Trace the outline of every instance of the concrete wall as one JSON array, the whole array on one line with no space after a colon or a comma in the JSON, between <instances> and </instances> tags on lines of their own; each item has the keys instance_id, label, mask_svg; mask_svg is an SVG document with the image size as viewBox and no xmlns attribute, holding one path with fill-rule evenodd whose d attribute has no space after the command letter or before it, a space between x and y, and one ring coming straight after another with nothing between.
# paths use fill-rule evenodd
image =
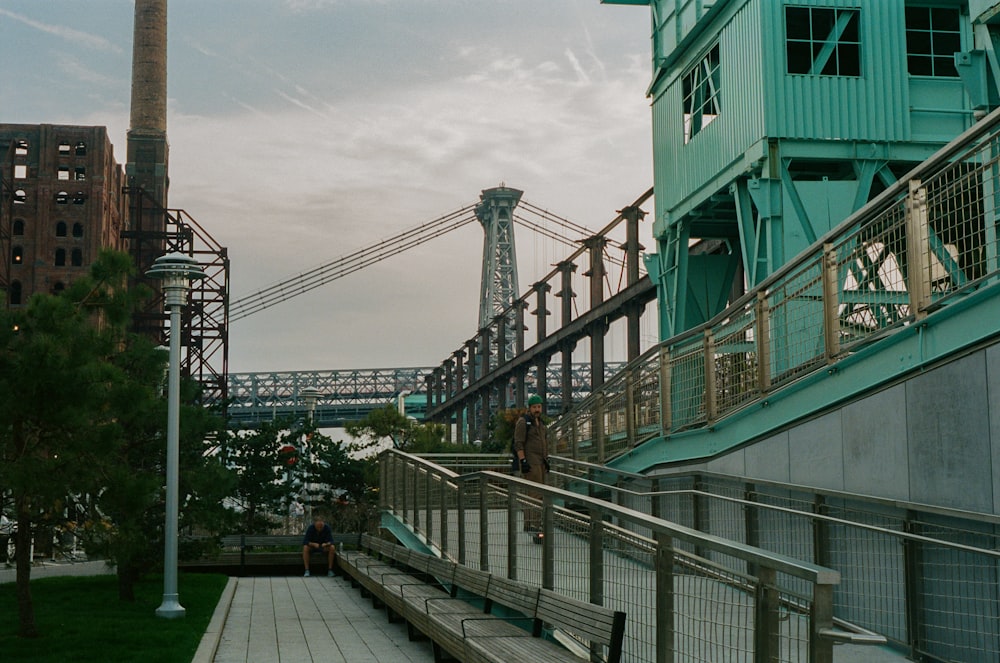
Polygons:
<instances>
[{"instance_id":1,"label":"concrete wall","mask_svg":"<svg viewBox=\"0 0 1000 663\"><path fill-rule=\"evenodd\" d=\"M912 377L900 383L698 466L710 471L1000 515L1000 345L993 345Z\"/></svg>"}]
</instances>

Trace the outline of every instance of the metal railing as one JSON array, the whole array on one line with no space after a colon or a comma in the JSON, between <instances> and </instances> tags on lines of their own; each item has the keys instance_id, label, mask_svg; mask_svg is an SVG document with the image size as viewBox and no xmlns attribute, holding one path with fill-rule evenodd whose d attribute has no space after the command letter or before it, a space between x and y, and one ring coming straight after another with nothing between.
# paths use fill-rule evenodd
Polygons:
<instances>
[{"instance_id":1,"label":"metal railing","mask_svg":"<svg viewBox=\"0 0 1000 663\"><path fill-rule=\"evenodd\" d=\"M752 404L762 402L776 390L922 318L987 283L996 283L1000 274L1000 246L997 235L1000 194L1000 111L993 112L826 235L812 250L798 257L703 327L693 329L651 348L550 427L550 440L556 440L555 453L601 464L650 438L710 426Z\"/></svg>"},{"instance_id":2,"label":"metal railing","mask_svg":"<svg viewBox=\"0 0 1000 663\"><path fill-rule=\"evenodd\" d=\"M565 490L582 493L711 534L835 569L842 577L833 594L834 617L884 636L915 660L951 660L978 663L1000 660L1000 517L846 493L705 472L647 476L617 471L609 468L560 458L555 460L549 483Z\"/></svg>"},{"instance_id":3,"label":"metal railing","mask_svg":"<svg viewBox=\"0 0 1000 663\"><path fill-rule=\"evenodd\" d=\"M839 574L826 568L662 520L645 513L553 487L544 486L467 464L462 475L427 460L393 450L381 455L381 508L437 552L468 566L494 572L626 612L625 660L663 663L675 661L781 661L819 663L833 661L833 640L863 641L867 638L834 627L833 602ZM543 536L539 539L524 530L525 523L539 522ZM480 458L486 468L498 467L497 456Z\"/></svg>"}]
</instances>

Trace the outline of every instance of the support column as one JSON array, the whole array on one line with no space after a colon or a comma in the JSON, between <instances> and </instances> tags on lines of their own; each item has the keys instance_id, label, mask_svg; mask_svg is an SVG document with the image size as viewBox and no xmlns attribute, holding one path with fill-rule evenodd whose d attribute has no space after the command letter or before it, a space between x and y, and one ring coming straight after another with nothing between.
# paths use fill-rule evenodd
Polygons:
<instances>
[{"instance_id":1,"label":"support column","mask_svg":"<svg viewBox=\"0 0 1000 663\"><path fill-rule=\"evenodd\" d=\"M533 313L536 318L536 340L539 344L547 338L547 318L550 313L547 308L547 294L551 287L547 282L536 282L533 286L536 296L537 307ZM536 363L536 378L535 393L542 398L543 402L547 402L547 386L548 368L550 356L539 357Z\"/></svg>"},{"instance_id":2,"label":"support column","mask_svg":"<svg viewBox=\"0 0 1000 663\"><path fill-rule=\"evenodd\" d=\"M589 278L590 290L590 308L594 309L604 302L604 289L605 267L603 261L603 252L608 240L602 236L594 236L584 242L589 252L590 268L584 275ZM605 352L604 340L607 329L607 323L601 320L592 324L590 329L591 359L591 392L597 391L604 384Z\"/></svg>"},{"instance_id":3,"label":"support column","mask_svg":"<svg viewBox=\"0 0 1000 663\"><path fill-rule=\"evenodd\" d=\"M560 274L561 287L556 296L561 298L561 327L567 327L572 321L572 306L574 295L571 278L577 267L573 262L563 261L556 266ZM575 348L575 342L570 341L561 346L562 356L561 379L562 391L560 412L566 413L571 408L573 399L572 390L572 353Z\"/></svg>"},{"instance_id":4,"label":"support column","mask_svg":"<svg viewBox=\"0 0 1000 663\"><path fill-rule=\"evenodd\" d=\"M456 444L464 444L467 439L466 432L464 428L464 402L459 402L454 409L455 415L455 426ZM455 374L456 392L461 391L464 387L464 352L460 350L453 353L455 365Z\"/></svg>"}]
</instances>

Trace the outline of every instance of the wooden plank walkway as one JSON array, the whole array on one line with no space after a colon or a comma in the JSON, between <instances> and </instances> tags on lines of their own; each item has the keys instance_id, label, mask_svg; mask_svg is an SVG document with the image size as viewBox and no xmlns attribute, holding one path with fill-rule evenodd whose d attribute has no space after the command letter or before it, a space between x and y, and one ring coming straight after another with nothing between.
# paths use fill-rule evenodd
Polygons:
<instances>
[{"instance_id":1,"label":"wooden plank walkway","mask_svg":"<svg viewBox=\"0 0 1000 663\"><path fill-rule=\"evenodd\" d=\"M217 663L303 663L317 661L336 663L392 662L397 663L431 663L434 657L429 641L410 642L404 623L388 623L384 609L375 609L345 578L309 577L251 577L234 579L235 587L214 652L209 648L205 660Z\"/></svg>"}]
</instances>

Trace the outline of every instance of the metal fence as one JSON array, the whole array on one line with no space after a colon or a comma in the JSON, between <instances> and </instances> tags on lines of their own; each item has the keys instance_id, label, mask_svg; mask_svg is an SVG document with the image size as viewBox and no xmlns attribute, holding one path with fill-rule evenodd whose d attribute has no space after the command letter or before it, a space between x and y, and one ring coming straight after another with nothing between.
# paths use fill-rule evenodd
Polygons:
<instances>
[{"instance_id":1,"label":"metal fence","mask_svg":"<svg viewBox=\"0 0 1000 663\"><path fill-rule=\"evenodd\" d=\"M601 464L648 439L709 425L754 403L765 401L770 393L803 376L835 362L861 347L916 321L983 285L996 282L1000 273L1000 245L997 234L1000 193L1000 111L994 112L903 178L821 240L814 249L797 258L700 329L691 330L650 349L550 427L550 440L556 440L555 453Z\"/></svg>"},{"instance_id":2,"label":"metal fence","mask_svg":"<svg viewBox=\"0 0 1000 663\"><path fill-rule=\"evenodd\" d=\"M1000 660L1000 517L784 484L702 472L653 476L624 473L606 467L556 458L550 485L598 498L707 533L838 570L841 578L833 593L833 617L882 635L915 660L941 660L983 663Z\"/></svg>"},{"instance_id":3,"label":"metal fence","mask_svg":"<svg viewBox=\"0 0 1000 663\"><path fill-rule=\"evenodd\" d=\"M468 566L504 575L626 612L625 661L666 663L676 661L777 661L825 663L833 660L833 641L856 637L834 626L833 606L838 574L824 567L704 533L620 505L557 488L534 484L497 471L497 456L466 459L463 475L424 459L392 450L380 455L382 508L432 549ZM540 540L524 527L538 522L543 535ZM482 468L475 468L476 459L482 460Z\"/></svg>"}]
</instances>

